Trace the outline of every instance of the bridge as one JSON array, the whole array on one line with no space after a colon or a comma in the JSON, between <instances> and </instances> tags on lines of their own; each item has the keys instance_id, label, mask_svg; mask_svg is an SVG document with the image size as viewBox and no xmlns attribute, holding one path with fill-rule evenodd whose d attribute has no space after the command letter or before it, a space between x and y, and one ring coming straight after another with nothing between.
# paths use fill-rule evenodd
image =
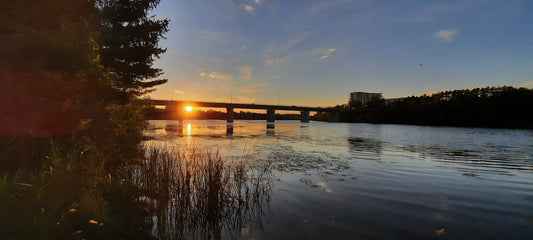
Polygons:
<instances>
[{"instance_id":1,"label":"bridge","mask_svg":"<svg viewBox=\"0 0 533 240\"><path fill-rule=\"evenodd\" d=\"M179 111L185 111L185 106L214 108L225 108L227 113L226 116L226 121L229 123L233 123L234 117L234 109L261 109L266 110L267 114L266 115L267 126L273 127L275 122L275 110L300 111L300 122L305 123L309 123L310 119L310 112L326 112L330 113L330 122L338 122L340 113L347 110L332 108L313 107L278 105L255 104L235 103L209 102L193 101L184 101L162 100L152 100L153 105L170 107ZM184 119L177 119L181 121Z\"/></svg>"}]
</instances>

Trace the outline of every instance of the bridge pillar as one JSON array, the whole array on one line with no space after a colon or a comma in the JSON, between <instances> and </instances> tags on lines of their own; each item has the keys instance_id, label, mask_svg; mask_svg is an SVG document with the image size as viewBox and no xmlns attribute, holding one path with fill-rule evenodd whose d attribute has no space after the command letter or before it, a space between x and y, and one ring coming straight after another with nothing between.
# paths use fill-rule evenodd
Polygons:
<instances>
[{"instance_id":1,"label":"bridge pillar","mask_svg":"<svg viewBox=\"0 0 533 240\"><path fill-rule=\"evenodd\" d=\"M310 121L310 116L309 111L305 110L301 110L303 111L300 111L300 122L303 123L309 123Z\"/></svg>"},{"instance_id":2,"label":"bridge pillar","mask_svg":"<svg viewBox=\"0 0 533 240\"><path fill-rule=\"evenodd\" d=\"M270 108L268 109L267 110L267 128L274 128L275 124L275 110L274 108Z\"/></svg>"},{"instance_id":3,"label":"bridge pillar","mask_svg":"<svg viewBox=\"0 0 533 240\"><path fill-rule=\"evenodd\" d=\"M226 135L233 135L233 123L228 123L227 126L226 131Z\"/></svg>"},{"instance_id":4,"label":"bridge pillar","mask_svg":"<svg viewBox=\"0 0 533 240\"><path fill-rule=\"evenodd\" d=\"M226 107L227 112L226 117L226 118L228 125L229 123L233 123L234 119L234 111L233 107Z\"/></svg>"}]
</instances>

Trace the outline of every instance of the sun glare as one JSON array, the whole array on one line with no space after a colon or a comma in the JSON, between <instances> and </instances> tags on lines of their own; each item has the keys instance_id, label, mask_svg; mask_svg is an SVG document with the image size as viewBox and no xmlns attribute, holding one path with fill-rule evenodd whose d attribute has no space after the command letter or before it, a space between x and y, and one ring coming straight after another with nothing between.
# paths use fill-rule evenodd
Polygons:
<instances>
[{"instance_id":1,"label":"sun glare","mask_svg":"<svg viewBox=\"0 0 533 240\"><path fill-rule=\"evenodd\" d=\"M193 110L193 107L191 106L186 106L185 110L186 108L186 112L187 110L189 112Z\"/></svg>"}]
</instances>

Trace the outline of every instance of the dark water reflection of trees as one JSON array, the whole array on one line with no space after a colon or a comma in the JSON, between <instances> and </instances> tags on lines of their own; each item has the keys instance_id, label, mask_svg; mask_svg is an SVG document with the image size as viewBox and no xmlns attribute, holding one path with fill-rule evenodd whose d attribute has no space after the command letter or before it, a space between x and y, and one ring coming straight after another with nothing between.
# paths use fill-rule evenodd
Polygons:
<instances>
[{"instance_id":1,"label":"dark water reflection of trees","mask_svg":"<svg viewBox=\"0 0 533 240\"><path fill-rule=\"evenodd\" d=\"M371 153L379 156L380 155L382 154L382 150L383 146L382 145L382 141L371 139L369 138L353 137L347 139L349 145L348 145L351 152L358 152Z\"/></svg>"},{"instance_id":2,"label":"dark water reflection of trees","mask_svg":"<svg viewBox=\"0 0 533 240\"><path fill-rule=\"evenodd\" d=\"M456 168L466 176L476 176L482 173L486 173L502 175L510 175L512 170L517 170L530 172L533 165L531 155L525 151L521 151L512 147L496 146L485 146L480 149L469 149L465 147L458 146L454 147L437 145L397 145L370 138L354 137L347 139L350 152L358 154L358 158L373 159L373 160L380 159L396 152L400 154L407 152L417 153L421 157L430 159L437 162L456 165Z\"/></svg>"}]
</instances>

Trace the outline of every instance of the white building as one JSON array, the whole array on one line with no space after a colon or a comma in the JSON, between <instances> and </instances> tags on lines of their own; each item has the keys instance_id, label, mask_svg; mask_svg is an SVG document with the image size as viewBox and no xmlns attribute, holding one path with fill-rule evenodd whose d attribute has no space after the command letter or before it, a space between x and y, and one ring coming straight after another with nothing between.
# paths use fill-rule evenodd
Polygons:
<instances>
[{"instance_id":1,"label":"white building","mask_svg":"<svg viewBox=\"0 0 533 240\"><path fill-rule=\"evenodd\" d=\"M358 92L353 92L351 93L350 94L350 100L356 100L362 103L363 104L367 104L373 97L377 97L380 99L382 98L382 94L380 93L376 93Z\"/></svg>"}]
</instances>

